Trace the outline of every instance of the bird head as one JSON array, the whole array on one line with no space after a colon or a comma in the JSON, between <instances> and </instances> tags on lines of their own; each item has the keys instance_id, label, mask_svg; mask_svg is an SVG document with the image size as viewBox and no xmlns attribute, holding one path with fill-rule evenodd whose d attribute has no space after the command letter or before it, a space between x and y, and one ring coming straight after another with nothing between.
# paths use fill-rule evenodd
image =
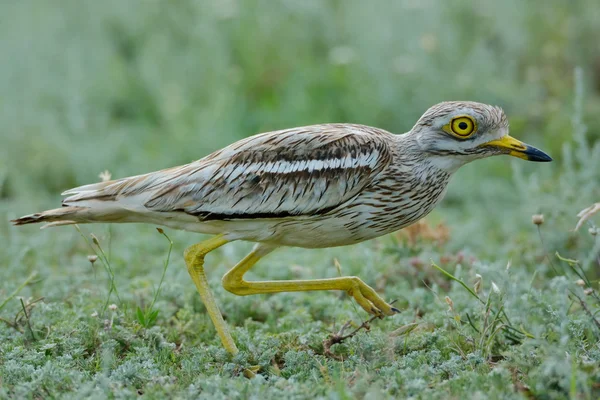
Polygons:
<instances>
[{"instance_id":1,"label":"bird head","mask_svg":"<svg viewBox=\"0 0 600 400\"><path fill-rule=\"evenodd\" d=\"M409 134L414 138L419 148L437 165L441 168L452 171L471 161L495 155L505 154L531 161L544 162L552 161L551 157L542 151L530 145L524 143L510 136L507 118L503 111L500 107L474 102L453 101L440 103L429 108L418 121Z\"/></svg>"}]
</instances>

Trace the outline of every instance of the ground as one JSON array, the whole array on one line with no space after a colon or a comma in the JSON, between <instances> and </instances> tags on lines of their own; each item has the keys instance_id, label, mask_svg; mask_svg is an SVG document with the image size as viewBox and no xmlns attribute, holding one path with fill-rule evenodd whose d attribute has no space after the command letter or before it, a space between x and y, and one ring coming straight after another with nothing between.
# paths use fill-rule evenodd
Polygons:
<instances>
[{"instance_id":1,"label":"ground","mask_svg":"<svg viewBox=\"0 0 600 400\"><path fill-rule=\"evenodd\" d=\"M575 231L578 212L600 200L600 49L600 7L596 1L469 2L407 1L369 5L361 1L295 2L239 1L123 2L70 2L68 7L28 1L1 4L0 47L4 57L0 77L0 395L4 398L397 398L598 398L600 394L600 335L598 286L600 243L597 214ZM512 135L548 152L556 160L548 165L501 157L479 161L460 170L453 179L446 199L425 221L410 229L353 246L320 250L281 248L261 261L250 274L255 279L300 279L357 275L402 310L401 314L372 322L345 292L283 294L236 297L220 287L221 276L251 249L250 243L231 243L207 257L208 277L241 353L232 359L222 348L183 263L182 250L206 236L165 229L163 235L150 225L93 225L47 229L10 227L9 219L60 205L60 191L100 180L102 170L123 177L189 162L243 137L258 132L322 122L364 123L399 133L407 131L429 106L443 100L467 100L499 104L508 113ZM250 366L261 367L253 380L243 375Z\"/></svg>"}]
</instances>

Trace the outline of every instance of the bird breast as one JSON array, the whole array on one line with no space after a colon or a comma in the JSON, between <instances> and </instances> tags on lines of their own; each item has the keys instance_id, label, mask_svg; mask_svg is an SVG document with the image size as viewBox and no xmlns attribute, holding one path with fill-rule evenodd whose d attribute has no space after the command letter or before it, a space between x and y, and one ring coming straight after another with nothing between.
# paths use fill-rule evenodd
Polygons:
<instances>
[{"instance_id":1,"label":"bird breast","mask_svg":"<svg viewBox=\"0 0 600 400\"><path fill-rule=\"evenodd\" d=\"M375 181L356 196L339 207L323 215L304 218L283 219L278 221L263 221L270 226L265 230L260 230L262 237L255 237L251 240L273 243L279 245L312 248L322 248L354 244L390 233L412 224L430 213L444 196L449 179L449 174L421 161L417 163L397 164L387 170ZM264 235L267 230L269 235Z\"/></svg>"}]
</instances>

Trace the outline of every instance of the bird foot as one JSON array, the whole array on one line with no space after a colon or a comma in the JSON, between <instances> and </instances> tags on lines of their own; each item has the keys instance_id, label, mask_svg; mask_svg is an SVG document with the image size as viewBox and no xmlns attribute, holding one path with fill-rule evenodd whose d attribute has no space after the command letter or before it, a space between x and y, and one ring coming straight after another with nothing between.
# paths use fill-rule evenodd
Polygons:
<instances>
[{"instance_id":1,"label":"bird foot","mask_svg":"<svg viewBox=\"0 0 600 400\"><path fill-rule=\"evenodd\" d=\"M383 300L373 289L358 278L354 278L352 282L352 287L346 291L355 298L358 304L368 313L381 318L385 316L390 316L401 312L399 310Z\"/></svg>"}]
</instances>

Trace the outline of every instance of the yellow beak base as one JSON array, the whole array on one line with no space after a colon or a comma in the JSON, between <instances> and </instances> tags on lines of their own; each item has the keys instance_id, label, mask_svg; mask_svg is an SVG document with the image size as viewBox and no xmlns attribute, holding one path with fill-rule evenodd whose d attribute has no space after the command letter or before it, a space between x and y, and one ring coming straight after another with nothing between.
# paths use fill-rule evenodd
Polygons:
<instances>
[{"instance_id":1,"label":"yellow beak base","mask_svg":"<svg viewBox=\"0 0 600 400\"><path fill-rule=\"evenodd\" d=\"M548 154L534 147L524 143L508 135L507 135L499 139L486 143L482 146L488 146L501 149L505 153L512 156L530 161L541 162L549 162L553 160Z\"/></svg>"}]
</instances>

